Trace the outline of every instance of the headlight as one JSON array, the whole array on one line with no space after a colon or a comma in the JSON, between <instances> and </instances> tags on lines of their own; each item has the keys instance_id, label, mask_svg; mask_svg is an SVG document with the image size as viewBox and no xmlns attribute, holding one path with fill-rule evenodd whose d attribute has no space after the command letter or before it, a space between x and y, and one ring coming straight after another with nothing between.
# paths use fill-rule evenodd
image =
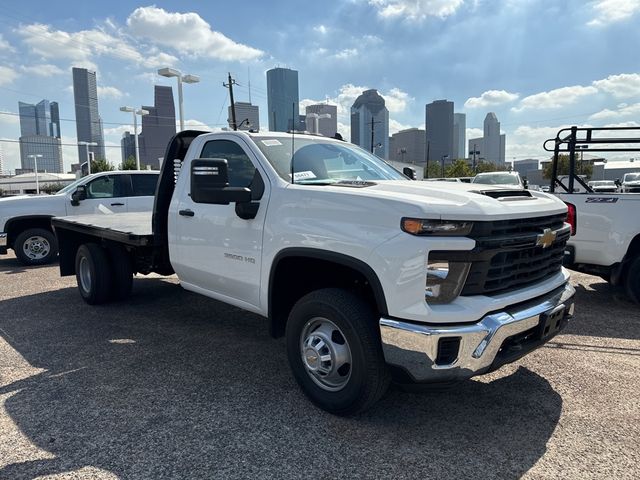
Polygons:
<instances>
[{"instance_id":1,"label":"headlight","mask_svg":"<svg viewBox=\"0 0 640 480\"><path fill-rule=\"evenodd\" d=\"M471 266L471 263L459 262L451 262L440 260L429 260L427 267L427 272L425 294L425 298L428 303L437 304L448 303L458 297L464 285Z\"/></svg>"},{"instance_id":2,"label":"headlight","mask_svg":"<svg viewBox=\"0 0 640 480\"><path fill-rule=\"evenodd\" d=\"M422 219L408 218L404 217L401 221L401 227L403 231L415 235L453 236L465 236L469 234L473 226L473 222Z\"/></svg>"}]
</instances>

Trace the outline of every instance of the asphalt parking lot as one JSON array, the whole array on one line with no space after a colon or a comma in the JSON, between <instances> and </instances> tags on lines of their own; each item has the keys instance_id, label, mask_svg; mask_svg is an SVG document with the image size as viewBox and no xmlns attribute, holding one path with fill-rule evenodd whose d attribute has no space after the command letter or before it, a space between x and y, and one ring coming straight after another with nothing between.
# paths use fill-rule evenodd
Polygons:
<instances>
[{"instance_id":1,"label":"asphalt parking lot","mask_svg":"<svg viewBox=\"0 0 640 480\"><path fill-rule=\"evenodd\" d=\"M640 309L597 277L573 274L578 296L574 322L549 345L499 371L443 391L409 392L394 388L369 413L353 418L337 418L312 406L296 386L287 366L283 340L270 340L263 318L182 290L174 278L139 278L134 281L134 296L126 303L94 307L84 304L76 290L74 277L59 278L57 266L24 269L11 255L0 257L0 478L14 479L31 478L346 478L640 478Z\"/></svg>"}]
</instances>

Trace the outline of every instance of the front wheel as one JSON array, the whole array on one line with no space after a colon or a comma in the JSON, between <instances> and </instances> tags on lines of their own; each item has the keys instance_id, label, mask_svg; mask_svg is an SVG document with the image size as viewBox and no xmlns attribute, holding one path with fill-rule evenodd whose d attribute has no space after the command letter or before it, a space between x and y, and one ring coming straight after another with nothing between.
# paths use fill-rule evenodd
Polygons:
<instances>
[{"instance_id":1,"label":"front wheel","mask_svg":"<svg viewBox=\"0 0 640 480\"><path fill-rule=\"evenodd\" d=\"M386 391L390 381L390 376L383 354L379 337L377 317L368 304L358 297L346 291L338 289L322 289L307 294L296 303L290 313L286 329L287 354L294 377L306 395L317 405L328 412L340 415L348 415L368 410Z\"/></svg>"},{"instance_id":2,"label":"front wheel","mask_svg":"<svg viewBox=\"0 0 640 480\"><path fill-rule=\"evenodd\" d=\"M41 228L32 228L24 231L17 235L14 244L14 249L16 256L20 263L26 266L44 265L52 262L58 252L58 248L55 235L51 231Z\"/></svg>"}]
</instances>

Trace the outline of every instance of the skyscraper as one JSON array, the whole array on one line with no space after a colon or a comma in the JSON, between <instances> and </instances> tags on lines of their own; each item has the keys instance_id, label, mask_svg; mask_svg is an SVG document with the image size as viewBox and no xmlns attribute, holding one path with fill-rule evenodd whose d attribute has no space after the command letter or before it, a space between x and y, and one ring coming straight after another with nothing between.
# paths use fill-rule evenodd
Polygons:
<instances>
[{"instance_id":1,"label":"skyscraper","mask_svg":"<svg viewBox=\"0 0 640 480\"><path fill-rule=\"evenodd\" d=\"M135 137L129 131L125 131L122 137L121 142L121 152L122 162L124 163L127 159L131 157L135 158Z\"/></svg>"},{"instance_id":2,"label":"skyscraper","mask_svg":"<svg viewBox=\"0 0 640 480\"><path fill-rule=\"evenodd\" d=\"M454 113L453 126L453 160L466 158L465 152L466 142L466 115L462 113Z\"/></svg>"},{"instance_id":3,"label":"skyscraper","mask_svg":"<svg viewBox=\"0 0 640 480\"><path fill-rule=\"evenodd\" d=\"M505 162L505 150L506 136L500 133L500 124L495 113L489 112L486 116L484 122L484 137L477 138L469 140L469 147L470 157L474 158L472 154L475 148L476 154L476 159L481 159L495 164L499 166L504 166Z\"/></svg>"},{"instance_id":4,"label":"skyscraper","mask_svg":"<svg viewBox=\"0 0 640 480\"><path fill-rule=\"evenodd\" d=\"M317 124L317 133L329 137L334 137L337 132L337 105L321 104L313 104L315 105L310 105L305 108L307 130L314 133ZM324 115L330 115L330 118L318 118L310 117L309 114Z\"/></svg>"},{"instance_id":5,"label":"skyscraper","mask_svg":"<svg viewBox=\"0 0 640 480\"><path fill-rule=\"evenodd\" d=\"M351 108L351 142L358 145L367 150L385 159L389 157L389 112L385 105L385 101L383 97L379 95L376 89L371 89L363 92L355 101Z\"/></svg>"},{"instance_id":6,"label":"skyscraper","mask_svg":"<svg viewBox=\"0 0 640 480\"><path fill-rule=\"evenodd\" d=\"M100 158L105 159L104 139L101 119L99 115L96 77L96 73L83 68L79 68L73 67L72 71L76 121L77 137L78 142L94 142L98 144L97 146L90 146L89 150L93 152L95 156ZM78 145L78 150L79 162L83 163L87 161L86 151L86 146L82 145Z\"/></svg>"},{"instance_id":7,"label":"skyscraper","mask_svg":"<svg viewBox=\"0 0 640 480\"><path fill-rule=\"evenodd\" d=\"M260 127L259 120L259 107L248 102L242 102L234 101L235 106L236 120L239 130L254 130L259 131ZM232 121L232 116L231 105L228 108L228 120L229 128L233 128Z\"/></svg>"},{"instance_id":8,"label":"skyscraper","mask_svg":"<svg viewBox=\"0 0 640 480\"><path fill-rule=\"evenodd\" d=\"M285 132L294 129L299 129L299 104L298 71L279 67L267 71L268 116L269 130Z\"/></svg>"},{"instance_id":9,"label":"skyscraper","mask_svg":"<svg viewBox=\"0 0 640 480\"><path fill-rule=\"evenodd\" d=\"M426 136L429 154L429 159L439 163L444 160L445 164L450 163L453 159L453 139L454 103L446 100L438 100L426 105L425 113Z\"/></svg>"},{"instance_id":10,"label":"skyscraper","mask_svg":"<svg viewBox=\"0 0 640 480\"><path fill-rule=\"evenodd\" d=\"M393 150L390 150L389 159L395 161L414 164L423 166L425 163L426 136L425 131L417 128L409 128L411 129L402 130L392 135Z\"/></svg>"},{"instance_id":11,"label":"skyscraper","mask_svg":"<svg viewBox=\"0 0 640 480\"><path fill-rule=\"evenodd\" d=\"M21 168L25 170L35 170L34 155L39 155L37 162L38 171L45 171L53 173L63 173L63 166L61 144L59 136L59 119L58 104L45 99L34 105L19 101L19 110L21 133L19 140L21 159Z\"/></svg>"},{"instance_id":12,"label":"skyscraper","mask_svg":"<svg viewBox=\"0 0 640 480\"><path fill-rule=\"evenodd\" d=\"M142 106L143 109L149 111L149 114L142 117L142 125L141 132L138 138L141 169L149 165L153 169L159 169L161 165L159 158L164 157L165 151L169 141L176 132L176 125L175 108L172 90L171 86L154 86L154 106Z\"/></svg>"}]
</instances>

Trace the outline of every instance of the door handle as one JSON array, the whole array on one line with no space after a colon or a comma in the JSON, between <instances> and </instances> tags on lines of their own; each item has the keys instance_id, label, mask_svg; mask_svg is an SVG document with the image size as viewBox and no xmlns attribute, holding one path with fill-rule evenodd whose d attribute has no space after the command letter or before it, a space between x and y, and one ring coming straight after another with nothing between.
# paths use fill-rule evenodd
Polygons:
<instances>
[{"instance_id":1,"label":"door handle","mask_svg":"<svg viewBox=\"0 0 640 480\"><path fill-rule=\"evenodd\" d=\"M181 210L178 212L180 216L192 217L194 216L194 212L192 210L188 209L184 210Z\"/></svg>"},{"instance_id":2,"label":"door handle","mask_svg":"<svg viewBox=\"0 0 640 480\"><path fill-rule=\"evenodd\" d=\"M115 202L117 203L112 203L109 205L114 206L124 206L124 203Z\"/></svg>"}]
</instances>

